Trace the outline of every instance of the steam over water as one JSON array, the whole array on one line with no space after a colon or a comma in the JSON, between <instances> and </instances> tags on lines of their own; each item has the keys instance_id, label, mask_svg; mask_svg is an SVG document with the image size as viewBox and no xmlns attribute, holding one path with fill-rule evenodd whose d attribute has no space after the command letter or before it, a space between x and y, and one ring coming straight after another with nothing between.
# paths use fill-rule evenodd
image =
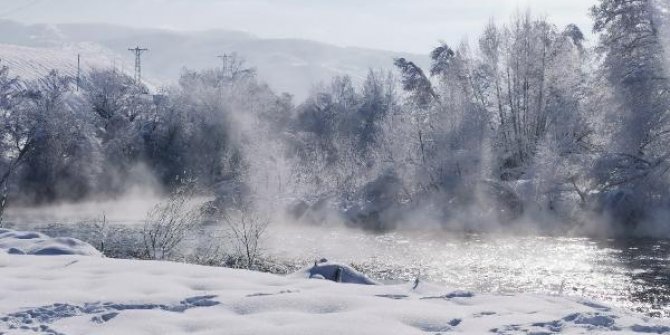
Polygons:
<instances>
[{"instance_id":1,"label":"steam over water","mask_svg":"<svg viewBox=\"0 0 670 335\"><path fill-rule=\"evenodd\" d=\"M455 235L444 232L396 232L380 235L374 235L358 231L301 227L294 229L276 229L269 251L280 257L313 259L323 257L350 262L376 279L391 281L413 281L420 271L422 280L444 284L451 287L501 294L530 293L581 296L654 316L670 317L670 240L595 240L587 238L497 236L482 234Z\"/></svg>"}]
</instances>

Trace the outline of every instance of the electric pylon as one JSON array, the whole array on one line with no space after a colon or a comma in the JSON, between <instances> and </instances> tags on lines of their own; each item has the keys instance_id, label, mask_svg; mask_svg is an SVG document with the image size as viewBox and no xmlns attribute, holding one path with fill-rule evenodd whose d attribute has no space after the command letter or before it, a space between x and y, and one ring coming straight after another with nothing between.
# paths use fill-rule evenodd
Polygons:
<instances>
[{"instance_id":1,"label":"electric pylon","mask_svg":"<svg viewBox=\"0 0 670 335\"><path fill-rule=\"evenodd\" d=\"M135 54L135 73L134 78L135 82L137 85L141 84L141 54L146 51L149 51L149 49L145 48L136 47L127 49Z\"/></svg>"}]
</instances>

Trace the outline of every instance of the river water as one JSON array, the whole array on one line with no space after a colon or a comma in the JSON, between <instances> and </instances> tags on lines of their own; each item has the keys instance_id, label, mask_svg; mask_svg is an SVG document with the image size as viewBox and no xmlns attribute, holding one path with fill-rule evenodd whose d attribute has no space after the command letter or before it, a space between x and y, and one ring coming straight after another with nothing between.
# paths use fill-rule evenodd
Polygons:
<instances>
[{"instance_id":1,"label":"river water","mask_svg":"<svg viewBox=\"0 0 670 335\"><path fill-rule=\"evenodd\" d=\"M319 259L323 257L349 263L376 279L389 282L412 281L418 276L423 280L443 284L450 287L489 293L510 294L521 293L580 296L657 317L670 317L670 240L638 239L623 240L534 236L508 236L480 234L452 234L442 231L415 232L399 231L377 235L350 229L330 229L315 227L274 229L268 243L268 251L280 258Z\"/></svg>"}]
</instances>

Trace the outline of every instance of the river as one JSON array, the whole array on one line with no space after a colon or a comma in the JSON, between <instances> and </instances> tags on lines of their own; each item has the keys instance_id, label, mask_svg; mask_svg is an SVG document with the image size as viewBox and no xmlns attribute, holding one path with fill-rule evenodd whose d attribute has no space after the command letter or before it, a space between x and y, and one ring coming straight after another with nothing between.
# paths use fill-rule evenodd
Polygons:
<instances>
[{"instance_id":1,"label":"river","mask_svg":"<svg viewBox=\"0 0 670 335\"><path fill-rule=\"evenodd\" d=\"M423 280L446 285L450 287L497 294L517 294L521 293L580 296L656 317L670 317L670 240L640 239L595 239L591 238L535 236L510 236L482 234L453 234L443 231L397 231L384 234L373 234L351 229L327 229L323 227L294 228L290 229L275 229L269 239L269 252L280 258L303 258L312 259L324 257L353 264L375 279L389 282L412 281L418 276Z\"/></svg>"}]
</instances>

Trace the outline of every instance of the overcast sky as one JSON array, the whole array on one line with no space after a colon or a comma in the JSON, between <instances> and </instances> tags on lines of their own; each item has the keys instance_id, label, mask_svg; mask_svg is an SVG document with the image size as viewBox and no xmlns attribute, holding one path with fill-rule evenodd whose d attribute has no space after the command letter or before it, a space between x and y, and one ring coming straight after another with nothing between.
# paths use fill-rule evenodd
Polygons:
<instances>
[{"instance_id":1,"label":"overcast sky","mask_svg":"<svg viewBox=\"0 0 670 335\"><path fill-rule=\"evenodd\" d=\"M451 43L456 43L465 37L476 37L490 17L494 17L498 21L505 21L518 10L530 7L536 14L546 16L560 26L575 22L587 35L592 30L587 11L597 0L0 0L0 18L32 23L99 22L142 27L166 28L177 30L201 30L217 28L250 32L260 37L277 38L302 38L340 45L425 53L441 40Z\"/></svg>"}]
</instances>

